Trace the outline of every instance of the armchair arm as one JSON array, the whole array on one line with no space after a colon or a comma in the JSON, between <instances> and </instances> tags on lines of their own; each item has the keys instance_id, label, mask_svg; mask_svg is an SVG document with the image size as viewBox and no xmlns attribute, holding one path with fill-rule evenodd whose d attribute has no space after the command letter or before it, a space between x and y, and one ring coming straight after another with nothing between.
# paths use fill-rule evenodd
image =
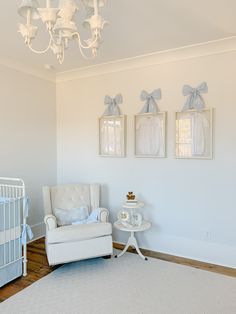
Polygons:
<instances>
[{"instance_id":1,"label":"armchair arm","mask_svg":"<svg viewBox=\"0 0 236 314\"><path fill-rule=\"evenodd\" d=\"M46 224L47 228L47 230L52 230L56 228L57 228L57 220L55 216L51 215L46 215L44 218L44 223Z\"/></svg>"},{"instance_id":2,"label":"armchair arm","mask_svg":"<svg viewBox=\"0 0 236 314\"><path fill-rule=\"evenodd\" d=\"M109 213L108 209L104 208L100 208L100 212L98 216L98 220L101 222L108 222L109 214Z\"/></svg>"}]
</instances>

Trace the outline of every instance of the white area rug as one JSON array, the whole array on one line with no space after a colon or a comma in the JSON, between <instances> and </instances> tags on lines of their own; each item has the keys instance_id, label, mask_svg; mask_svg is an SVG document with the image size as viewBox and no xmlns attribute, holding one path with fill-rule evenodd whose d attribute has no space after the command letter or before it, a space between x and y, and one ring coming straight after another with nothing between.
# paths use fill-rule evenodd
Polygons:
<instances>
[{"instance_id":1,"label":"white area rug","mask_svg":"<svg viewBox=\"0 0 236 314\"><path fill-rule=\"evenodd\" d=\"M36 313L45 314L135 314L229 314L236 314L236 279L188 267L166 262L151 258L147 261L143 261L136 254L126 253L123 257L116 259L104 260L100 258L73 263L65 265L4 302L0 304L0 314L32 314Z\"/></svg>"}]
</instances>

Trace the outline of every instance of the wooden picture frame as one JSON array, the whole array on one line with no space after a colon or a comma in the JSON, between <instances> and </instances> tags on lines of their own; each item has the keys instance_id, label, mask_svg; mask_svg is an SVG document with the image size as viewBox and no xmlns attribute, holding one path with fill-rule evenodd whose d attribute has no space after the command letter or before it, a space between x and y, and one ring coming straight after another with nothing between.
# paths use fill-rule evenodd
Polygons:
<instances>
[{"instance_id":1,"label":"wooden picture frame","mask_svg":"<svg viewBox=\"0 0 236 314\"><path fill-rule=\"evenodd\" d=\"M166 122L167 112L158 112L157 114L151 113L147 113L139 114L135 115L134 123L135 139L135 151L134 153L136 157L162 158L166 158Z\"/></svg>"},{"instance_id":2,"label":"wooden picture frame","mask_svg":"<svg viewBox=\"0 0 236 314\"><path fill-rule=\"evenodd\" d=\"M115 115L113 116L103 116L99 118L99 155L106 157L125 157L126 153L126 115Z\"/></svg>"},{"instance_id":3,"label":"wooden picture frame","mask_svg":"<svg viewBox=\"0 0 236 314\"><path fill-rule=\"evenodd\" d=\"M209 159L213 159L213 108L208 109L208 108L201 111L193 110L189 110L175 113L175 158Z\"/></svg>"}]
</instances>

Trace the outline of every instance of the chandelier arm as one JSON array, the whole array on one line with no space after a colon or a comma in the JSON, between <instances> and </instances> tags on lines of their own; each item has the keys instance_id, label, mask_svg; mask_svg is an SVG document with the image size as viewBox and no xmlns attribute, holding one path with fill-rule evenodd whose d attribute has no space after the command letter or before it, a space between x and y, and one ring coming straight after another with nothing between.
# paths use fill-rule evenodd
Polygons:
<instances>
[{"instance_id":1,"label":"chandelier arm","mask_svg":"<svg viewBox=\"0 0 236 314\"><path fill-rule=\"evenodd\" d=\"M77 32L72 35L77 35L78 39L77 37L78 41L76 42L78 42L78 46L81 54L83 58L87 60L91 60L94 59L95 56L91 55L93 56L88 56L84 53L83 49L88 49L92 47L92 46L95 42L95 41L91 44L88 46L83 46L81 42L80 35L78 32Z\"/></svg>"},{"instance_id":2,"label":"chandelier arm","mask_svg":"<svg viewBox=\"0 0 236 314\"><path fill-rule=\"evenodd\" d=\"M85 55L85 53L83 51L81 46L79 45L78 44L80 52L83 58L87 60L91 60L94 59L95 56L89 56Z\"/></svg>"},{"instance_id":3,"label":"chandelier arm","mask_svg":"<svg viewBox=\"0 0 236 314\"><path fill-rule=\"evenodd\" d=\"M49 33L51 41L51 45L52 43L56 44L56 41L54 37L53 38L53 33L50 29Z\"/></svg>"},{"instance_id":4,"label":"chandelier arm","mask_svg":"<svg viewBox=\"0 0 236 314\"><path fill-rule=\"evenodd\" d=\"M59 59L59 63L62 64L63 64L65 55L65 48L63 43L62 57L60 58Z\"/></svg>"},{"instance_id":5,"label":"chandelier arm","mask_svg":"<svg viewBox=\"0 0 236 314\"><path fill-rule=\"evenodd\" d=\"M89 45L85 46L83 44L81 40L81 38L79 32L76 32L71 35L74 36L76 35L78 40L79 47L83 48L84 49L88 49L92 48L92 46L96 43L98 39L97 34L95 37L94 41L92 41Z\"/></svg>"},{"instance_id":6,"label":"chandelier arm","mask_svg":"<svg viewBox=\"0 0 236 314\"><path fill-rule=\"evenodd\" d=\"M39 51L40 50L36 50L33 48L32 47L29 43L28 45L29 49L33 52L38 54L42 54L47 52L50 48L52 43L52 39L51 37L47 48L43 50Z\"/></svg>"},{"instance_id":7,"label":"chandelier arm","mask_svg":"<svg viewBox=\"0 0 236 314\"><path fill-rule=\"evenodd\" d=\"M88 56L84 53L83 49L84 49L92 48L90 47L83 48L83 45L81 44L80 35L78 32L78 46L81 54L83 58L87 60L91 60L95 58L94 57L92 54L92 56Z\"/></svg>"}]
</instances>

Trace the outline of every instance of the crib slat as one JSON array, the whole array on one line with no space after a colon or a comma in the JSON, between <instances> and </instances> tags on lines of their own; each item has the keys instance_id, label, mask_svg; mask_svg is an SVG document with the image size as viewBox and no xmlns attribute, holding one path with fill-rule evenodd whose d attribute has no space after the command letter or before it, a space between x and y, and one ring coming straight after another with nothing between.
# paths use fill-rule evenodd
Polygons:
<instances>
[{"instance_id":1,"label":"crib slat","mask_svg":"<svg viewBox=\"0 0 236 314\"><path fill-rule=\"evenodd\" d=\"M21 206L20 200L19 197L17 203L18 201L18 225L20 228L21 224L21 219L19 213L20 206ZM21 241L19 238L18 253L18 254L19 259L22 255Z\"/></svg>"},{"instance_id":2,"label":"crib slat","mask_svg":"<svg viewBox=\"0 0 236 314\"><path fill-rule=\"evenodd\" d=\"M6 212L5 203L3 203L3 207L4 215L3 213L4 227L4 245L3 243L4 247L4 266L6 263Z\"/></svg>"},{"instance_id":3,"label":"crib slat","mask_svg":"<svg viewBox=\"0 0 236 314\"><path fill-rule=\"evenodd\" d=\"M9 235L8 250L8 263L12 262L11 261L11 201L9 201L8 203L7 201L8 207L8 218L9 226L8 224L9 230Z\"/></svg>"},{"instance_id":4,"label":"crib slat","mask_svg":"<svg viewBox=\"0 0 236 314\"><path fill-rule=\"evenodd\" d=\"M13 206L14 212L14 218L13 216L14 224L14 247L13 251L14 261L16 258L16 203L15 201Z\"/></svg>"}]
</instances>

